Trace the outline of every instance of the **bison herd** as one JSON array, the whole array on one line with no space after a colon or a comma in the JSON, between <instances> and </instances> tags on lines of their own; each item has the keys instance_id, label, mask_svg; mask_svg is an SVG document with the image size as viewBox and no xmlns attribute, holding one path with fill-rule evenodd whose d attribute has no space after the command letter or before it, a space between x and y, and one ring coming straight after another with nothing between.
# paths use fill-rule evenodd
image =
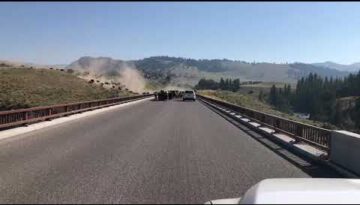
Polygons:
<instances>
[{"instance_id":1,"label":"bison herd","mask_svg":"<svg viewBox=\"0 0 360 205\"><path fill-rule=\"evenodd\" d=\"M167 90L161 90L158 92L154 92L155 100L159 101L163 101L170 100L176 98L181 98L183 94L183 91L173 90L165 91Z\"/></svg>"}]
</instances>

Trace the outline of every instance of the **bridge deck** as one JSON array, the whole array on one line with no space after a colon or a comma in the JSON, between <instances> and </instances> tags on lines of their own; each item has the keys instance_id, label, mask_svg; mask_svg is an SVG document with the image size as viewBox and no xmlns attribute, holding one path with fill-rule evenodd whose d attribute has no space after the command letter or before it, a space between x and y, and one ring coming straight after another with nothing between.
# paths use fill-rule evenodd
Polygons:
<instances>
[{"instance_id":1,"label":"bridge deck","mask_svg":"<svg viewBox=\"0 0 360 205\"><path fill-rule=\"evenodd\" d=\"M259 142L200 103L176 101L162 102L150 101L87 117L0 141L0 203L7 203L87 203L202 203L211 199L237 197L252 185L265 178L283 177L310 177L309 175Z\"/></svg>"}]
</instances>

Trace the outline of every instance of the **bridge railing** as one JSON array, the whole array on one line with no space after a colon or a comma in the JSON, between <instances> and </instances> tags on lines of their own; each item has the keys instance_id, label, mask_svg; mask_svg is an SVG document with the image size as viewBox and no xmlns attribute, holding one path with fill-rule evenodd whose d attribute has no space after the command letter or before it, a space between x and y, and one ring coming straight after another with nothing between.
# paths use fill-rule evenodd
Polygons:
<instances>
[{"instance_id":1,"label":"bridge railing","mask_svg":"<svg viewBox=\"0 0 360 205\"><path fill-rule=\"evenodd\" d=\"M326 129L299 122L268 114L244 107L205 96L197 94L198 96L206 101L217 104L239 113L239 114L263 125L269 127L273 129L277 132L286 134L293 138L297 141L302 141L319 148L328 152L330 151L331 135L331 131Z\"/></svg>"},{"instance_id":2,"label":"bridge railing","mask_svg":"<svg viewBox=\"0 0 360 205\"><path fill-rule=\"evenodd\" d=\"M140 95L134 96L113 98L100 100L89 101L74 103L53 105L51 106L45 106L30 108L5 111L0 111L0 129L2 129L35 122L63 116L77 113L96 109L113 105L123 102L133 101L134 100L152 96L152 93L147 95Z\"/></svg>"}]
</instances>

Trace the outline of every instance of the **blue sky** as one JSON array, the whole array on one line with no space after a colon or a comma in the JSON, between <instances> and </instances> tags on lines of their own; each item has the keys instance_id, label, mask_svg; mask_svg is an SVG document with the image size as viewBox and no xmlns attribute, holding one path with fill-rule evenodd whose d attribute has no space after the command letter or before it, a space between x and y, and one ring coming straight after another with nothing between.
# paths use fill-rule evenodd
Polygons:
<instances>
[{"instance_id":1,"label":"blue sky","mask_svg":"<svg viewBox=\"0 0 360 205\"><path fill-rule=\"evenodd\" d=\"M46 64L67 64L82 56L106 56L118 59L138 59L151 56L162 55L200 59L224 58L238 60L276 62L304 62L308 63L330 61L347 64L360 61L360 2L283 2L224 2L107 2L103 3L99 2L1 2L0 7L0 59L13 60Z\"/></svg>"}]
</instances>

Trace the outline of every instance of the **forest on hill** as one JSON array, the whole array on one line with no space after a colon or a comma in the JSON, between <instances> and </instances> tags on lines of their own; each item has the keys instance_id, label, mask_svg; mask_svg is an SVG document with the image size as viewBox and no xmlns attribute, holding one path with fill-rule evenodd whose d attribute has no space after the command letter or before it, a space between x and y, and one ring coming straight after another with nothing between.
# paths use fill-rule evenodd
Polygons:
<instances>
[{"instance_id":1,"label":"forest on hill","mask_svg":"<svg viewBox=\"0 0 360 205\"><path fill-rule=\"evenodd\" d=\"M315 73L311 73L307 76L301 78L297 83L295 88L288 84L281 86L272 85L268 92L263 92L263 88L259 87L258 100L273 106L274 109L292 115L296 113L308 114L310 120L326 123L324 127L331 129L333 128L349 130L355 132L360 132L360 71L357 73L352 73L344 78L321 77L321 76ZM213 80L205 79L201 79L195 87L200 90L226 90L236 92L241 90L241 82L238 87L234 87L232 83L227 87L221 86L225 81L218 82ZM250 91L247 95L252 95ZM230 80L227 82L235 82Z\"/></svg>"},{"instance_id":2,"label":"forest on hill","mask_svg":"<svg viewBox=\"0 0 360 205\"><path fill-rule=\"evenodd\" d=\"M270 91L268 102L280 110L287 112L293 112L310 113L310 119L326 122L336 125L337 127L358 132L360 131L360 71L356 74L351 74L343 79L323 78L316 74L311 73L306 77L301 78L298 82L295 91L291 92L290 86L286 85L282 88L278 88L274 85Z\"/></svg>"}]
</instances>

